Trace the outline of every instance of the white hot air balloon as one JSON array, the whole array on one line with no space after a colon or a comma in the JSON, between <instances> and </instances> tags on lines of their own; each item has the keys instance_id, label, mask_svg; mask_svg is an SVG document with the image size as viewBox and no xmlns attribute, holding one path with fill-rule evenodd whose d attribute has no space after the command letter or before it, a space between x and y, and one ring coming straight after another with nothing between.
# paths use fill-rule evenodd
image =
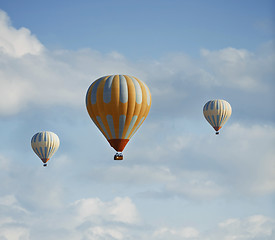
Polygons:
<instances>
[{"instance_id":1,"label":"white hot air balloon","mask_svg":"<svg viewBox=\"0 0 275 240\"><path fill-rule=\"evenodd\" d=\"M204 116L211 126L216 130L216 134L219 134L219 131L226 122L230 117L232 112L232 109L230 105L227 101L219 99L215 99L217 100L211 100L206 103L203 108L203 112Z\"/></svg>"},{"instance_id":2,"label":"white hot air balloon","mask_svg":"<svg viewBox=\"0 0 275 240\"><path fill-rule=\"evenodd\" d=\"M31 140L31 145L33 150L42 161L45 164L42 166L47 166L47 163L52 156L57 150L59 148L60 142L58 137L55 133L47 131L41 131L43 132L39 132L34 135Z\"/></svg>"}]
</instances>

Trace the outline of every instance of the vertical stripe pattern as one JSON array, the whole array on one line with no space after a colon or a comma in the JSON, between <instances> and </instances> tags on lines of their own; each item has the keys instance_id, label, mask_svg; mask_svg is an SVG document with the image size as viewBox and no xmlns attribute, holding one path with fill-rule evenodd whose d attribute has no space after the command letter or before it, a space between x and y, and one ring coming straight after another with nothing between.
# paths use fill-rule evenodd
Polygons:
<instances>
[{"instance_id":1,"label":"vertical stripe pattern","mask_svg":"<svg viewBox=\"0 0 275 240\"><path fill-rule=\"evenodd\" d=\"M47 131L42 131L44 132L39 132L34 135L31 140L31 144L32 148L39 158L45 163L48 161L57 150L59 148L60 142L58 137L55 133Z\"/></svg>"},{"instance_id":2,"label":"vertical stripe pattern","mask_svg":"<svg viewBox=\"0 0 275 240\"><path fill-rule=\"evenodd\" d=\"M222 127L230 117L232 112L231 106L230 105L227 101L219 99L215 99L217 100L212 100L207 102L204 106L203 108L203 112L204 116L206 119L215 130L217 131L222 128Z\"/></svg>"},{"instance_id":3,"label":"vertical stripe pattern","mask_svg":"<svg viewBox=\"0 0 275 240\"><path fill-rule=\"evenodd\" d=\"M110 75L98 79L92 83L88 89L86 96L86 106L90 117L108 141L114 139L125 139L129 140L133 134L140 126L147 116L151 106L151 95L149 89L145 83L135 77L126 75Z\"/></svg>"}]
</instances>

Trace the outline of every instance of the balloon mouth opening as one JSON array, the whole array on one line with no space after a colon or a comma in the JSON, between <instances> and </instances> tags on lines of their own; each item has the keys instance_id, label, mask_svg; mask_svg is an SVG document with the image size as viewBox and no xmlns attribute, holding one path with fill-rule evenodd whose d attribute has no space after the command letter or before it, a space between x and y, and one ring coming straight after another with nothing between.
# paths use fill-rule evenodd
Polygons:
<instances>
[{"instance_id":1,"label":"balloon mouth opening","mask_svg":"<svg viewBox=\"0 0 275 240\"><path fill-rule=\"evenodd\" d=\"M42 159L41 159L43 163L43 166L46 167L47 165L48 160L49 162L49 158L44 158Z\"/></svg>"},{"instance_id":2,"label":"balloon mouth opening","mask_svg":"<svg viewBox=\"0 0 275 240\"><path fill-rule=\"evenodd\" d=\"M129 139L109 139L108 141L111 146L118 152L122 152L124 149L126 145L129 141Z\"/></svg>"},{"instance_id":3,"label":"balloon mouth opening","mask_svg":"<svg viewBox=\"0 0 275 240\"><path fill-rule=\"evenodd\" d=\"M123 154L118 152L114 155L114 160L123 160Z\"/></svg>"},{"instance_id":4,"label":"balloon mouth opening","mask_svg":"<svg viewBox=\"0 0 275 240\"><path fill-rule=\"evenodd\" d=\"M49 160L49 158L43 158L41 159L44 164L46 164Z\"/></svg>"},{"instance_id":5,"label":"balloon mouth opening","mask_svg":"<svg viewBox=\"0 0 275 240\"><path fill-rule=\"evenodd\" d=\"M212 127L214 128L216 132L220 132L218 131L222 128L219 126L214 126L216 127Z\"/></svg>"}]
</instances>

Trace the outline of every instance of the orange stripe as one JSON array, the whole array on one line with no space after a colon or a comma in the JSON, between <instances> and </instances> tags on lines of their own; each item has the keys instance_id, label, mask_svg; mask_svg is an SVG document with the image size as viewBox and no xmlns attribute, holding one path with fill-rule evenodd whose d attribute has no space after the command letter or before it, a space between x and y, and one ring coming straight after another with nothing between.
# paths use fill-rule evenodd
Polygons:
<instances>
[{"instance_id":1,"label":"orange stripe","mask_svg":"<svg viewBox=\"0 0 275 240\"><path fill-rule=\"evenodd\" d=\"M142 118L147 116L148 112L147 114L145 114L147 109L147 94L146 90L144 86L141 82L140 80L135 77L134 77L138 82L141 88L142 94L142 102L141 104L137 104L136 102L136 109L134 113L134 115L137 115L138 117L129 135L129 139L130 138L135 130L137 130L136 128L139 124Z\"/></svg>"},{"instance_id":2,"label":"orange stripe","mask_svg":"<svg viewBox=\"0 0 275 240\"><path fill-rule=\"evenodd\" d=\"M94 104L91 103L91 96L92 90L96 82L100 80L99 79L94 82L89 90L87 98L88 98L87 105L87 109L89 114L91 118L95 123L96 125L105 137L107 139L108 139L107 136L101 127L99 123L96 118L96 116L99 116L102 118L102 116L101 117L99 111L98 102L98 90L96 93L96 103ZM105 80L107 78L106 76Z\"/></svg>"},{"instance_id":3,"label":"orange stripe","mask_svg":"<svg viewBox=\"0 0 275 240\"><path fill-rule=\"evenodd\" d=\"M120 88L119 77L120 76L116 75L113 80L112 87L111 95L112 95L111 101L109 105L110 105L111 111L112 112L111 114L113 118L113 121L115 133L116 136L113 138L118 138L119 132L119 98Z\"/></svg>"},{"instance_id":4,"label":"orange stripe","mask_svg":"<svg viewBox=\"0 0 275 240\"><path fill-rule=\"evenodd\" d=\"M124 126L123 135L122 133L122 138L124 139L128 130L130 123L134 114L135 109L136 105L136 99L135 88L134 84L131 79L127 76L124 76L127 82L128 90L128 101L127 108L125 111L126 118Z\"/></svg>"}]
</instances>

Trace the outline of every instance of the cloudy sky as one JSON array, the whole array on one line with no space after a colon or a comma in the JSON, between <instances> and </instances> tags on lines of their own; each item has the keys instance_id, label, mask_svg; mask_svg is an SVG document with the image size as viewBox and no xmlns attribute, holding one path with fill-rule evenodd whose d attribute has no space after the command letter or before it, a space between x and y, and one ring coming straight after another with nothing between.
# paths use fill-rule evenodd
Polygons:
<instances>
[{"instance_id":1,"label":"cloudy sky","mask_svg":"<svg viewBox=\"0 0 275 240\"><path fill-rule=\"evenodd\" d=\"M0 240L184 240L275 240L275 96L274 91L275 63L274 32L275 6L273 0L230 0L193 0L118 0L68 1L0 0L0 231ZM113 161L114 151L88 116L85 104L86 91L93 80L109 74L125 74L134 76L146 82L152 94L152 105L149 115L142 126L124 149L124 161ZM53 131L60 137L61 146L45 169L30 147L30 140L35 133L44 130ZM202 107L209 100L217 98L226 99L232 106L232 115L218 137L202 115Z\"/></svg>"}]
</instances>

